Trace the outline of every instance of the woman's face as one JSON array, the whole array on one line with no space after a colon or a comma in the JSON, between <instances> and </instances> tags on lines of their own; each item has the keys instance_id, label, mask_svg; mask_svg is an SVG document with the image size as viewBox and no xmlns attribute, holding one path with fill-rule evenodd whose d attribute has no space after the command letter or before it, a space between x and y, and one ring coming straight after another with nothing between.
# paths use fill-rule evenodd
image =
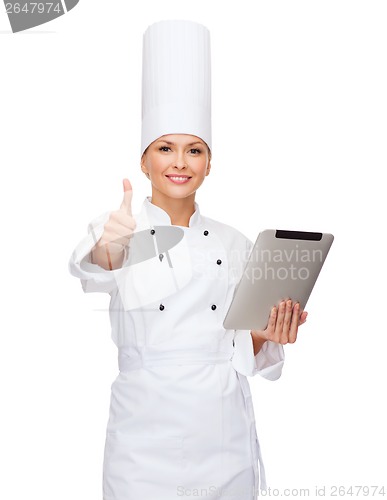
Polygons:
<instances>
[{"instance_id":1,"label":"woman's face","mask_svg":"<svg viewBox=\"0 0 387 500\"><path fill-rule=\"evenodd\" d=\"M209 173L211 168L209 151L206 143L196 136L184 134L171 134L162 136L149 145L141 160L141 170L150 178L152 185L152 193L155 189L162 195L173 198L184 198L193 194L199 187Z\"/></svg>"}]
</instances>

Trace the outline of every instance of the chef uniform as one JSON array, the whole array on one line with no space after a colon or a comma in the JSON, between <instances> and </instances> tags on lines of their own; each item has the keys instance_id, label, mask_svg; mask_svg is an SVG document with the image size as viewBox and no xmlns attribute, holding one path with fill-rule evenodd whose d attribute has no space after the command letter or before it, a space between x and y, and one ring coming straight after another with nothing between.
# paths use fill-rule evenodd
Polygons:
<instances>
[{"instance_id":1,"label":"chef uniform","mask_svg":"<svg viewBox=\"0 0 387 500\"><path fill-rule=\"evenodd\" d=\"M111 387L110 415L107 427L103 471L103 500L170 500L186 496L235 500L253 500L266 485L248 378L257 374L274 381L281 375L284 358L283 345L267 341L255 357L250 330L225 330L223 321L253 244L242 233L230 226L202 215L197 202L188 227L172 225L168 214L147 196L135 217L137 225L121 268L109 271L91 262L90 251L102 234L110 212L103 213L89 224L87 236L77 245L69 261L69 271L80 280L84 292L107 292L110 296L111 337L118 349L118 374ZM143 122L141 152L153 141L164 134L184 133L199 136L211 147L210 86L210 57L209 32L204 26L190 21L161 21L150 26L144 34L143 59Z\"/></svg>"}]
</instances>

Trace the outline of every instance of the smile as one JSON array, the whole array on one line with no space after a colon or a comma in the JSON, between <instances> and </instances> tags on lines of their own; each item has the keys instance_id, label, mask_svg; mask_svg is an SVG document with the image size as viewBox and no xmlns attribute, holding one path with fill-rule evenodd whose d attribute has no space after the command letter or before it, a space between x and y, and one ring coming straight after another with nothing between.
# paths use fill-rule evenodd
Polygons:
<instances>
[{"instance_id":1,"label":"smile","mask_svg":"<svg viewBox=\"0 0 387 500\"><path fill-rule=\"evenodd\" d=\"M166 176L167 178L171 180L171 182L178 184L183 184L189 181L190 179L190 177L184 176Z\"/></svg>"}]
</instances>

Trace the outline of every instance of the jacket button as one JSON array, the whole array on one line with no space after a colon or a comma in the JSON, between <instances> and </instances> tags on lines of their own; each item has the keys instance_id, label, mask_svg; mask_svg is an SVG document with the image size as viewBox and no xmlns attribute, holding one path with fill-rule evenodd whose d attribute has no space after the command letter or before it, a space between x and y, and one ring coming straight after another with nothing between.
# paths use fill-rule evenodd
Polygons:
<instances>
[{"instance_id":1,"label":"jacket button","mask_svg":"<svg viewBox=\"0 0 387 500\"><path fill-rule=\"evenodd\" d=\"M212 311L213 310L215 310L217 306L214 304L211 306Z\"/></svg>"},{"instance_id":2,"label":"jacket button","mask_svg":"<svg viewBox=\"0 0 387 500\"><path fill-rule=\"evenodd\" d=\"M206 236L209 234L208 230L205 230L203 234Z\"/></svg>"},{"instance_id":3,"label":"jacket button","mask_svg":"<svg viewBox=\"0 0 387 500\"><path fill-rule=\"evenodd\" d=\"M233 347L235 347L235 342L233 338Z\"/></svg>"},{"instance_id":4,"label":"jacket button","mask_svg":"<svg viewBox=\"0 0 387 500\"><path fill-rule=\"evenodd\" d=\"M155 234L155 230L153 229L152 228L150 232L152 235Z\"/></svg>"},{"instance_id":5,"label":"jacket button","mask_svg":"<svg viewBox=\"0 0 387 500\"><path fill-rule=\"evenodd\" d=\"M217 261L218 266L219 265L223 262L219 259Z\"/></svg>"},{"instance_id":6,"label":"jacket button","mask_svg":"<svg viewBox=\"0 0 387 500\"><path fill-rule=\"evenodd\" d=\"M160 304L159 308L161 311L164 310L164 305L162 304Z\"/></svg>"}]
</instances>

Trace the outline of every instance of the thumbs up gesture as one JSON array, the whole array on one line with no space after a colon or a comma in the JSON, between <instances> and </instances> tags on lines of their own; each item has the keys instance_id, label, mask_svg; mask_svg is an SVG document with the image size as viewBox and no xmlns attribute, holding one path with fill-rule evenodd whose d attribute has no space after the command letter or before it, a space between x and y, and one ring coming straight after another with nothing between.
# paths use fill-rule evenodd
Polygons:
<instances>
[{"instance_id":1,"label":"thumbs up gesture","mask_svg":"<svg viewBox=\"0 0 387 500\"><path fill-rule=\"evenodd\" d=\"M129 247L130 239L136 227L136 222L132 215L132 209L131 205L133 192L131 184L128 179L123 179L124 196L120 207L118 210L111 212L108 220L104 227L104 231L101 237L96 244L92 251L93 262L106 269L118 268L117 264L122 265L125 247Z\"/></svg>"}]
</instances>

